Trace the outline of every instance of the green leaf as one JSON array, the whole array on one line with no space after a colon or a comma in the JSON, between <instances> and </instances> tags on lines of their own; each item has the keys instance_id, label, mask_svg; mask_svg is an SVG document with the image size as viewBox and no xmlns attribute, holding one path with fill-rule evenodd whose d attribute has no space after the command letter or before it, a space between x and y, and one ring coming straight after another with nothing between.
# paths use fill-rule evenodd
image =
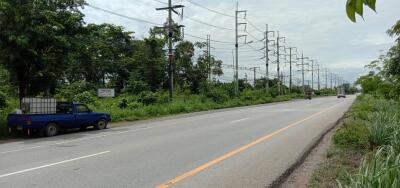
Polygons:
<instances>
[{"instance_id":1,"label":"green leaf","mask_svg":"<svg viewBox=\"0 0 400 188\"><path fill-rule=\"evenodd\" d=\"M355 9L356 11L355 6L355 0L348 0L346 6L346 12L348 17L352 22L356 22L356 17L355 12L356 14Z\"/></svg>"},{"instance_id":2,"label":"green leaf","mask_svg":"<svg viewBox=\"0 0 400 188\"><path fill-rule=\"evenodd\" d=\"M376 0L362 0L364 1L364 5L365 4L370 8L375 11L376 11Z\"/></svg>"},{"instance_id":3,"label":"green leaf","mask_svg":"<svg viewBox=\"0 0 400 188\"><path fill-rule=\"evenodd\" d=\"M363 17L363 0L355 0L355 12L361 16Z\"/></svg>"}]
</instances>

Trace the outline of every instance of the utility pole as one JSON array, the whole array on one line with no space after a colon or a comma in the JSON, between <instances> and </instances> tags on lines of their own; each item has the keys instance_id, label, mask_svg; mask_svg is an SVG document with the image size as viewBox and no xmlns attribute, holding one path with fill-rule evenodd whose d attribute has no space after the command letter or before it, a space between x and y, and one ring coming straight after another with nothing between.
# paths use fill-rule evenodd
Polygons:
<instances>
[{"instance_id":1,"label":"utility pole","mask_svg":"<svg viewBox=\"0 0 400 188\"><path fill-rule=\"evenodd\" d=\"M254 83L253 81L254 86L253 84L254 88L256 85L256 70L261 68L259 67L253 67L249 69L253 70L254 74L253 79L254 77Z\"/></svg>"},{"instance_id":2,"label":"utility pole","mask_svg":"<svg viewBox=\"0 0 400 188\"><path fill-rule=\"evenodd\" d=\"M285 39L285 37L280 37L279 32L278 30L277 32L276 46L277 54L277 69L278 85L278 90L280 95L282 93L281 88L280 70L280 48L284 46L280 46L280 41L281 39Z\"/></svg>"},{"instance_id":3,"label":"utility pole","mask_svg":"<svg viewBox=\"0 0 400 188\"><path fill-rule=\"evenodd\" d=\"M296 55L297 53L297 48L295 47L290 47L286 49L289 49L289 65L290 63L289 70L290 68L289 73L289 93L291 93L292 89L292 55ZM292 50L296 50L296 54L292 54Z\"/></svg>"},{"instance_id":4,"label":"utility pole","mask_svg":"<svg viewBox=\"0 0 400 188\"><path fill-rule=\"evenodd\" d=\"M168 46L169 68L168 73L169 71L169 97L171 102L173 98L174 84L174 77L173 73L174 71L173 52L173 42L172 40L174 31L184 26L180 25L179 24L178 28L174 28L173 24L172 13L173 12L177 14L178 12L174 9L182 9L185 7L182 5L172 5L172 0L168 0L168 7L159 8L155 9L158 11L163 10L168 10L168 17L167 26L162 28L167 29L168 33Z\"/></svg>"},{"instance_id":5,"label":"utility pole","mask_svg":"<svg viewBox=\"0 0 400 188\"><path fill-rule=\"evenodd\" d=\"M235 48L236 52L235 67L235 93L237 97L239 94L239 80L238 71L239 67L238 63L239 55L239 49L238 40L241 36L242 37L246 35L239 35L238 33L238 29L239 25L246 25L246 23L239 23L238 20L238 15L241 13L245 13L245 18L246 16L246 11L239 11L238 8L238 1L236 5L235 16Z\"/></svg>"},{"instance_id":6,"label":"utility pole","mask_svg":"<svg viewBox=\"0 0 400 188\"><path fill-rule=\"evenodd\" d=\"M268 94L269 90L269 59L270 61L269 56L269 51L270 53L269 46L269 41L270 43L269 37L269 33L273 33L274 36L274 31L269 31L268 24L266 24L265 41L265 51L266 49L265 53L266 69L266 91Z\"/></svg>"},{"instance_id":7,"label":"utility pole","mask_svg":"<svg viewBox=\"0 0 400 188\"><path fill-rule=\"evenodd\" d=\"M302 85L304 95L305 93L305 75L304 71L305 73L304 67L305 63L304 62L305 59L309 59L308 57L304 57L304 53L302 52L301 58L297 58L300 60L301 60L301 65L302 81Z\"/></svg>"},{"instance_id":8,"label":"utility pole","mask_svg":"<svg viewBox=\"0 0 400 188\"><path fill-rule=\"evenodd\" d=\"M318 90L319 92L321 88L320 81L320 66L321 65L317 64L317 68L318 80Z\"/></svg>"},{"instance_id":9,"label":"utility pole","mask_svg":"<svg viewBox=\"0 0 400 188\"><path fill-rule=\"evenodd\" d=\"M312 76L311 83L311 89L314 90L314 64L315 60L311 59L313 60L309 60L311 61L311 72Z\"/></svg>"},{"instance_id":10,"label":"utility pole","mask_svg":"<svg viewBox=\"0 0 400 188\"><path fill-rule=\"evenodd\" d=\"M325 88L328 89L328 70L329 69L325 68Z\"/></svg>"},{"instance_id":11,"label":"utility pole","mask_svg":"<svg viewBox=\"0 0 400 188\"><path fill-rule=\"evenodd\" d=\"M331 89L333 89L333 73L331 71L330 75Z\"/></svg>"},{"instance_id":12,"label":"utility pole","mask_svg":"<svg viewBox=\"0 0 400 188\"><path fill-rule=\"evenodd\" d=\"M208 67L208 78L211 83L211 43L210 45L211 40L211 36L209 35L207 35L207 51Z\"/></svg>"},{"instance_id":13,"label":"utility pole","mask_svg":"<svg viewBox=\"0 0 400 188\"><path fill-rule=\"evenodd\" d=\"M335 74L335 87L337 87L337 78L338 78L337 74Z\"/></svg>"}]
</instances>

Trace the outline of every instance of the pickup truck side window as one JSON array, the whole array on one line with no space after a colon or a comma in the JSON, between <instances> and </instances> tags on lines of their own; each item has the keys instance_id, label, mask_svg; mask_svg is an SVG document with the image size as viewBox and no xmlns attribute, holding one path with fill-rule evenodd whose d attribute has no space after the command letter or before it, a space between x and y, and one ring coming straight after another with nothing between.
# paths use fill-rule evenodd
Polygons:
<instances>
[{"instance_id":1,"label":"pickup truck side window","mask_svg":"<svg viewBox=\"0 0 400 188\"><path fill-rule=\"evenodd\" d=\"M68 104L58 104L56 110L58 115L59 114L71 114L72 112L72 105Z\"/></svg>"},{"instance_id":2,"label":"pickup truck side window","mask_svg":"<svg viewBox=\"0 0 400 188\"><path fill-rule=\"evenodd\" d=\"M77 105L76 108L78 113L88 113L89 111L89 109L84 105Z\"/></svg>"}]
</instances>

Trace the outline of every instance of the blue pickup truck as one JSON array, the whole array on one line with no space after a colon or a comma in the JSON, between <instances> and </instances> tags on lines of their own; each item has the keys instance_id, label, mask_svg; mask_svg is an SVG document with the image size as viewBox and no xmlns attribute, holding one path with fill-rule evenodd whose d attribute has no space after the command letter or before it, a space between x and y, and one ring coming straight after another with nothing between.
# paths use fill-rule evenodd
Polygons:
<instances>
[{"instance_id":1,"label":"blue pickup truck","mask_svg":"<svg viewBox=\"0 0 400 188\"><path fill-rule=\"evenodd\" d=\"M80 103L66 102L57 103L56 112L51 114L9 114L7 119L8 121L8 126L10 133L17 131L23 131L28 133L28 135L32 133L37 133L40 135L51 137L57 135L61 130L72 129L85 129L88 127L93 126L96 130L106 129L108 123L111 119L109 113L103 113L93 112L85 105Z\"/></svg>"}]
</instances>

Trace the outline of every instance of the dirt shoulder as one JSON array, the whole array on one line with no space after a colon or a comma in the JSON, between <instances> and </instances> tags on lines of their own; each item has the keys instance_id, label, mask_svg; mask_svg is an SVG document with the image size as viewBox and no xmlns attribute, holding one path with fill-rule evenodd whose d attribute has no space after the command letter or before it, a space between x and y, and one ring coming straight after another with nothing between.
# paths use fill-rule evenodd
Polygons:
<instances>
[{"instance_id":1,"label":"dirt shoulder","mask_svg":"<svg viewBox=\"0 0 400 188\"><path fill-rule=\"evenodd\" d=\"M283 188L304 188L308 187L308 183L314 172L327 158L327 154L330 147L332 143L332 138L337 129L337 126L336 128L329 131L322 139L318 144L310 153L304 161L299 167L295 169L287 179L281 186Z\"/></svg>"}]
</instances>

